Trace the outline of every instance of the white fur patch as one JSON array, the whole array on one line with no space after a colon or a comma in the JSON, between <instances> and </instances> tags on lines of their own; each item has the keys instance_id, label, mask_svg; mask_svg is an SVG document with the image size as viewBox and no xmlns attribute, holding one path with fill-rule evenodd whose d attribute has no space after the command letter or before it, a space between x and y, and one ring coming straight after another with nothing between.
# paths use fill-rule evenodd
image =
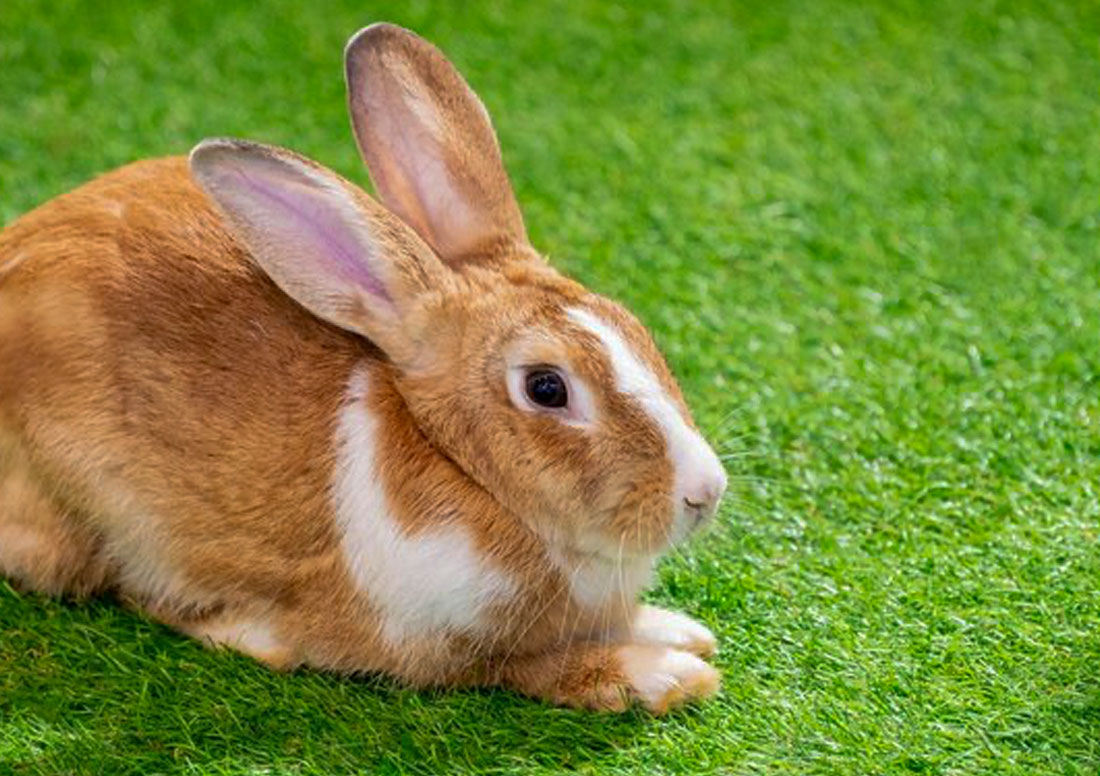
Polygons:
<instances>
[{"instance_id":1,"label":"white fur patch","mask_svg":"<svg viewBox=\"0 0 1100 776\"><path fill-rule=\"evenodd\" d=\"M218 622L210 624L204 624L195 628L195 635L215 645L224 646L251 655L260 657L272 654L284 648L282 642L277 639L270 626L266 622L250 620L240 620L231 622Z\"/></svg>"},{"instance_id":2,"label":"white fur patch","mask_svg":"<svg viewBox=\"0 0 1100 776\"><path fill-rule=\"evenodd\" d=\"M580 559L568 559L551 549L551 557L555 564L568 577L572 596L576 602L587 608L597 608L608 603L622 600L633 601L636 595L651 582L656 558L649 557L616 561L601 555L590 555Z\"/></svg>"},{"instance_id":3,"label":"white fur patch","mask_svg":"<svg viewBox=\"0 0 1100 776\"><path fill-rule=\"evenodd\" d=\"M678 500L690 481L697 479L703 473L724 483L724 474L716 455L700 434L686 422L679 408L662 387L652 371L628 344L616 328L586 309L572 308L566 312L573 321L595 335L602 343L610 358L616 377L616 389L621 393L632 396L649 415L662 432L675 473L676 481L674 497ZM686 520L678 520L674 529L681 534L670 537L675 542L691 528Z\"/></svg>"},{"instance_id":4,"label":"white fur patch","mask_svg":"<svg viewBox=\"0 0 1100 776\"><path fill-rule=\"evenodd\" d=\"M409 537L393 517L375 467L377 421L363 401L369 388L365 369L353 375L338 430L339 458L335 491L337 518L344 532L343 550L351 576L381 615L381 634L392 643L445 630L455 631L477 629L486 608L512 594L515 585L502 571L493 568L475 548L467 530L454 524Z\"/></svg>"}]
</instances>

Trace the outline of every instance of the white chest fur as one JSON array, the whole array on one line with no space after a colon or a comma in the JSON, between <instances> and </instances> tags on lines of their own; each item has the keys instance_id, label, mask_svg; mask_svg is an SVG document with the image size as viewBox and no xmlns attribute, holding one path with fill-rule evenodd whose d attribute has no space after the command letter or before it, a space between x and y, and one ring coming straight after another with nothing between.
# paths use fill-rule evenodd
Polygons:
<instances>
[{"instance_id":1,"label":"white chest fur","mask_svg":"<svg viewBox=\"0 0 1100 776\"><path fill-rule=\"evenodd\" d=\"M409 536L394 517L378 475L376 460L378 419L372 415L365 401L370 386L365 369L353 375L337 432L338 465L334 492L338 519L343 532L343 550L351 576L382 617L381 632L387 640L396 643L406 639L462 631L478 631L483 625L486 608L510 595L514 586L510 579L478 553L466 528L454 524Z\"/></svg>"},{"instance_id":2,"label":"white chest fur","mask_svg":"<svg viewBox=\"0 0 1100 776\"><path fill-rule=\"evenodd\" d=\"M607 557L595 556L568 557L560 552L551 551L551 559L568 580L573 600L585 608L597 609L610 603L633 602L641 590L648 586L652 580L656 558L651 557L613 560Z\"/></svg>"}]
</instances>

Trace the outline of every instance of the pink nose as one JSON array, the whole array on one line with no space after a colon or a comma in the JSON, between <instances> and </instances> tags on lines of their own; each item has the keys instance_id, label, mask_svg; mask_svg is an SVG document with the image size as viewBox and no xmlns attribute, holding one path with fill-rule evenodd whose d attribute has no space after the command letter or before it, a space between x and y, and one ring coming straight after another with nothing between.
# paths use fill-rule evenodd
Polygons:
<instances>
[{"instance_id":1,"label":"pink nose","mask_svg":"<svg viewBox=\"0 0 1100 776\"><path fill-rule=\"evenodd\" d=\"M697 473L686 485L681 492L682 502L687 512L697 520L712 516L716 510L727 485L727 477L725 471L719 466L715 465L706 471Z\"/></svg>"}]
</instances>

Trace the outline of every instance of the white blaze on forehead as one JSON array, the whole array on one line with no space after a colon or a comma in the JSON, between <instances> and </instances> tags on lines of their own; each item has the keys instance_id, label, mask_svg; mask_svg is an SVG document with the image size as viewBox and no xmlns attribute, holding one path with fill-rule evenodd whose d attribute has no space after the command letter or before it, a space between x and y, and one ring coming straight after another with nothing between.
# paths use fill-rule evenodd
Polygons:
<instances>
[{"instance_id":1,"label":"white blaze on forehead","mask_svg":"<svg viewBox=\"0 0 1100 776\"><path fill-rule=\"evenodd\" d=\"M514 583L478 553L466 528L454 524L408 536L392 515L376 465L376 447L379 421L363 401L369 388L365 369L353 375L339 423L337 440L339 455L335 487L337 521L343 532L343 551L349 572L360 590L379 611L381 632L392 644L411 637L442 635L447 631L476 629L484 625L483 616L486 608L512 593Z\"/></svg>"},{"instance_id":2,"label":"white blaze on forehead","mask_svg":"<svg viewBox=\"0 0 1100 776\"><path fill-rule=\"evenodd\" d=\"M607 351L615 371L618 391L652 403L653 408L670 409L672 413L663 413L654 419L663 424L663 417L668 414L674 415L681 425L686 425L672 400L660 384L650 368L649 369L625 340L616 328L584 308L571 308L566 312L573 321L597 336Z\"/></svg>"},{"instance_id":3,"label":"white blaze on forehead","mask_svg":"<svg viewBox=\"0 0 1100 776\"><path fill-rule=\"evenodd\" d=\"M638 402L662 432L675 473L677 494L682 492L686 481L697 471L721 468L714 452L697 431L688 424L676 403L659 382L653 371L628 343L616 327L584 308L571 308L566 312L573 321L595 335L603 345L610 359L616 378L616 390L633 398Z\"/></svg>"}]
</instances>

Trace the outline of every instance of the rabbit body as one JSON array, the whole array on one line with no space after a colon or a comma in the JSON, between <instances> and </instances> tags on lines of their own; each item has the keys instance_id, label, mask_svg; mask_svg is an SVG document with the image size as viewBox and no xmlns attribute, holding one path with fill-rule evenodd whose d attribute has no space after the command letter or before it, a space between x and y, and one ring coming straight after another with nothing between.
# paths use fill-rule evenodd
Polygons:
<instances>
[{"instance_id":1,"label":"rabbit body","mask_svg":"<svg viewBox=\"0 0 1100 776\"><path fill-rule=\"evenodd\" d=\"M509 191L492 193L494 171L471 174L486 205L448 203L445 212L473 213L456 229L422 195L401 199L403 167L383 157L370 164L390 212L335 175L288 152L244 144L214 143L192 156L134 163L57 198L0 231L0 573L29 589L82 597L111 589L132 605L209 644L238 649L280 669L304 665L344 672L383 672L418 685L502 684L561 704L618 710L637 699L655 712L716 691L718 674L700 658L714 650L711 633L684 616L635 603L658 553L683 521L681 499L683 456L699 456L681 398L650 342L628 315L554 272L526 244ZM349 73L357 57L390 73L397 50L406 69L445 67L438 52L411 34L385 25L368 28L349 49ZM518 348L527 363L570 362L570 397L583 406L576 417L529 404L509 359ZM620 460L623 473L610 496L595 460ZM527 332L542 318L553 332L496 343L503 332ZM632 431L649 407L679 415ZM495 149L495 139L474 127L464 146ZM612 446L625 434L636 436L634 458ZM707 482L710 514L721 492L711 468ZM296 267L306 255L328 255L331 263ZM447 187L446 169L428 182ZM620 390L602 392L615 372ZM360 145L374 142L357 126Z\"/></svg>"}]
</instances>

